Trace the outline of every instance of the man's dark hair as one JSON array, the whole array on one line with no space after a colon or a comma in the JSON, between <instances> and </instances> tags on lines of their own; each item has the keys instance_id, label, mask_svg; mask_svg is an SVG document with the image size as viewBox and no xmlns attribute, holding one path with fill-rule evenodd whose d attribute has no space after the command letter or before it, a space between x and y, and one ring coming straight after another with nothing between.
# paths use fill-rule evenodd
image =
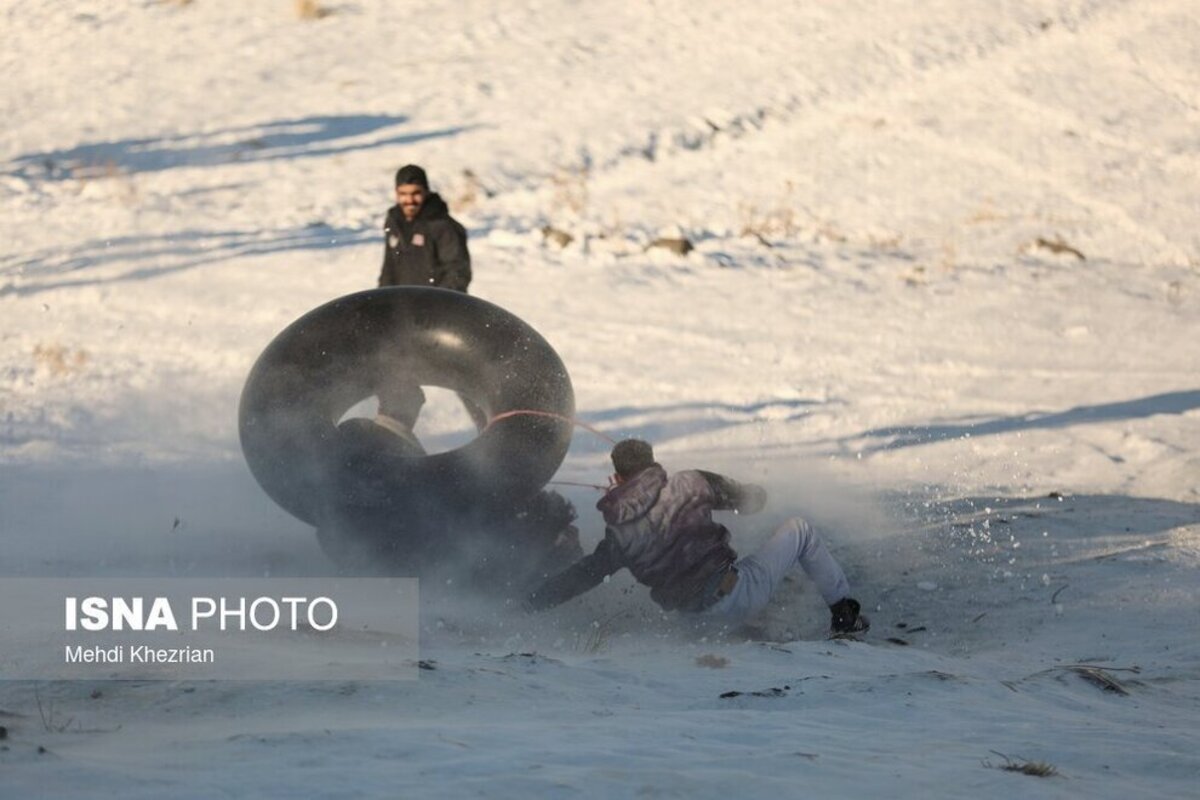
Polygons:
<instances>
[{"instance_id":1,"label":"man's dark hair","mask_svg":"<svg viewBox=\"0 0 1200 800\"><path fill-rule=\"evenodd\" d=\"M408 164L400 168L397 172L395 178L395 185L398 186L409 184L419 185L428 191L429 186L427 176L425 171L422 167L412 164Z\"/></svg>"},{"instance_id":2,"label":"man's dark hair","mask_svg":"<svg viewBox=\"0 0 1200 800\"><path fill-rule=\"evenodd\" d=\"M630 478L655 463L654 453L650 444L640 439L626 439L616 444L612 450L611 455L612 462L616 472L621 478Z\"/></svg>"}]
</instances>

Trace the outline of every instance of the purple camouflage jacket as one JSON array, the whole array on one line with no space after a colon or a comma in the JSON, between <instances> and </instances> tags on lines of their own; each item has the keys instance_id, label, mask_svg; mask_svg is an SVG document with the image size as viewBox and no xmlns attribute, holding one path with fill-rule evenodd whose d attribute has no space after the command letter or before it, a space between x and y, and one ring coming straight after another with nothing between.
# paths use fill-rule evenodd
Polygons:
<instances>
[{"instance_id":1,"label":"purple camouflage jacket","mask_svg":"<svg viewBox=\"0 0 1200 800\"><path fill-rule=\"evenodd\" d=\"M755 511L766 498L760 486L744 485L714 473L695 470L682 471L670 476L656 463L608 492L597 504L606 522L606 535L594 552L560 574L548 579L525 602L532 609L551 607L595 586L607 575L627 567L637 580L651 588L651 598L666 610L700 611L710 599L705 590L714 586L713 578L728 569L738 556L729 544L730 532L712 518L713 511L735 509Z\"/></svg>"}]
</instances>

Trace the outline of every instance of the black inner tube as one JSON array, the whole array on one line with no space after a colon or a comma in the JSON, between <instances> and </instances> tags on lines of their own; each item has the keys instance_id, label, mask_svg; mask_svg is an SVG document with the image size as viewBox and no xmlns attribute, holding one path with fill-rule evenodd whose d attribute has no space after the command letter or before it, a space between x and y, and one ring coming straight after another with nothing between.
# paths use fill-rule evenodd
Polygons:
<instances>
[{"instance_id":1,"label":"black inner tube","mask_svg":"<svg viewBox=\"0 0 1200 800\"><path fill-rule=\"evenodd\" d=\"M317 527L357 520L356 524L384 523L392 536L421 535L434 520L487 517L530 499L553 476L565 457L571 439L574 396L567 370L553 348L529 325L498 306L462 293L425 287L387 287L344 296L312 310L288 327L267 346L250 372L240 401L239 426L242 449L252 473L269 496L290 514ZM373 448L359 432L340 431L337 423L353 405L376 393L398 373L417 384L452 389L471 399L490 419L509 411L536 410L558 416L517 415L495 422L472 441L450 452L414 456L400 448Z\"/></svg>"}]
</instances>

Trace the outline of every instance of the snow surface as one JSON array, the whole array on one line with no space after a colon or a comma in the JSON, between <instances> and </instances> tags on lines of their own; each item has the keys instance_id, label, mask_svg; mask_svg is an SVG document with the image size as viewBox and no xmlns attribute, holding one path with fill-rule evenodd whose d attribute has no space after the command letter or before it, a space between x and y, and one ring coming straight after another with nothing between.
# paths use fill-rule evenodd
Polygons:
<instances>
[{"instance_id":1,"label":"snow surface","mask_svg":"<svg viewBox=\"0 0 1200 800\"><path fill-rule=\"evenodd\" d=\"M773 498L764 516L728 520L744 552L789 514L820 521L875 623L861 642L826 640L827 611L799 577L759 622L760 638L710 636L662 615L625 575L548 614L530 618L438 586L424 586L421 680L404 683L8 683L0 686L0 797L778 797L1200 797L1200 233L1200 18L1193 0L930 0L924 3L578 2L324 3L328 16L301 20L290 3L4 0L0 116L0 575L321 575L329 570L308 529L270 503L246 472L236 439L236 402L249 366L278 331L316 304L374 284L393 169L420 162L470 231L477 293L533 323L569 366L581 418L612 434L650 437L668 468L706 467L767 485ZM449 393L435 393L418 431L439 449L465 442L469 424ZM604 443L580 431L558 478L600 484L607 471ZM569 487L588 546L602 533L591 489ZM1007 759L1052 763L1050 779L1001 770ZM697 245L685 258L646 245L681 234ZM1106 691L1071 666L1102 669L1129 694ZM565 249L544 240L544 225L573 235Z\"/></svg>"}]
</instances>

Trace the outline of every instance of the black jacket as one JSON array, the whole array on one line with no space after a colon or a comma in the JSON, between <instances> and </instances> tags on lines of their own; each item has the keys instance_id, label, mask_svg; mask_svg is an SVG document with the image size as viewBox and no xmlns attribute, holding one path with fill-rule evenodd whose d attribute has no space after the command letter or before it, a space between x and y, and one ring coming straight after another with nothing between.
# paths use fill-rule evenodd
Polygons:
<instances>
[{"instance_id":1,"label":"black jacket","mask_svg":"<svg viewBox=\"0 0 1200 800\"><path fill-rule=\"evenodd\" d=\"M725 509L755 514L766 502L765 490L753 484L742 484L715 473L693 470L669 476L657 463L608 492L597 504L606 521L606 535L594 552L544 583L525 599L525 608L539 610L557 605L599 584L606 576L627 567L638 581L650 587L652 599L666 610L699 611L712 599L705 596L705 589L736 560L737 554L729 545L729 531L712 519L712 512Z\"/></svg>"},{"instance_id":2,"label":"black jacket","mask_svg":"<svg viewBox=\"0 0 1200 800\"><path fill-rule=\"evenodd\" d=\"M466 292L472 276L466 230L450 216L447 205L437 193L430 193L413 221L406 221L398 204L389 210L385 223L385 254L378 286L420 285L445 288Z\"/></svg>"}]
</instances>

